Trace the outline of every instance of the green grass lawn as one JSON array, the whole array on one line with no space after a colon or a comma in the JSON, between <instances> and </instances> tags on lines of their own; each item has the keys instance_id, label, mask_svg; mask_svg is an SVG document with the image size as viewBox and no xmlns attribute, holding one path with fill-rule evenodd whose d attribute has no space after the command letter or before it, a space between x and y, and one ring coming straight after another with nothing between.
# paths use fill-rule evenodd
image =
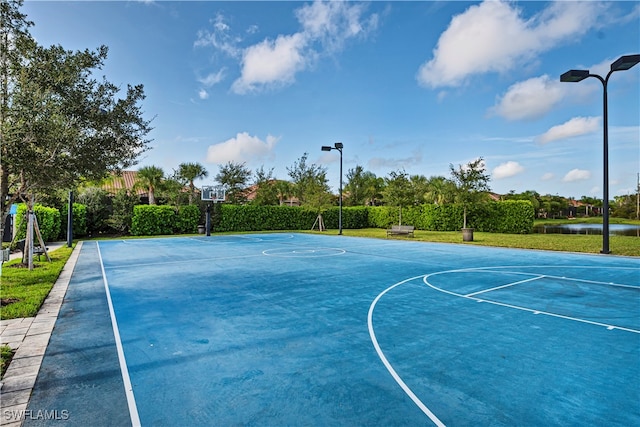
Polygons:
<instances>
[{"instance_id":1,"label":"green grass lawn","mask_svg":"<svg viewBox=\"0 0 640 427\"><path fill-rule=\"evenodd\" d=\"M52 261L34 261L34 270L21 266L21 260L17 259L4 263L2 267L2 280L0 290L0 298L2 302L2 309L0 315L1 320L35 316L54 284L72 252L72 248L63 247L49 253Z\"/></svg>"},{"instance_id":2,"label":"green grass lawn","mask_svg":"<svg viewBox=\"0 0 640 427\"><path fill-rule=\"evenodd\" d=\"M0 348L0 378L4 377L4 374L8 367L11 360L13 356L14 352L9 346L3 345Z\"/></svg>"},{"instance_id":3,"label":"green grass lawn","mask_svg":"<svg viewBox=\"0 0 640 427\"><path fill-rule=\"evenodd\" d=\"M466 244L471 245L558 251L592 253L599 253L602 248L602 236L594 235L548 234L507 234L474 232L474 242L462 242L462 233L458 231L450 232L444 232L415 230L415 238L400 236L390 238L433 242ZM613 255L640 256L640 238L632 236L610 236L610 249ZM343 235L358 237L387 238L385 229L370 228L355 230L343 230ZM322 233L336 234L336 230L330 230Z\"/></svg>"}]
</instances>

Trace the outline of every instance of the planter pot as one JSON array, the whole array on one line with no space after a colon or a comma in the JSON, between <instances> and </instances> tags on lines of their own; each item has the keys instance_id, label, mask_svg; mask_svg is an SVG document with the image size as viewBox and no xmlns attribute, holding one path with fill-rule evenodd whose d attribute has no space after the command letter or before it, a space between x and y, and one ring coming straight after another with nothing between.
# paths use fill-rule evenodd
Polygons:
<instances>
[{"instance_id":1,"label":"planter pot","mask_svg":"<svg viewBox=\"0 0 640 427\"><path fill-rule=\"evenodd\" d=\"M473 241L473 233L474 229L472 228L464 228L462 229L463 241Z\"/></svg>"},{"instance_id":2,"label":"planter pot","mask_svg":"<svg viewBox=\"0 0 640 427\"><path fill-rule=\"evenodd\" d=\"M205 232L205 226L203 225L198 225L198 233L200 234L204 234Z\"/></svg>"}]
</instances>

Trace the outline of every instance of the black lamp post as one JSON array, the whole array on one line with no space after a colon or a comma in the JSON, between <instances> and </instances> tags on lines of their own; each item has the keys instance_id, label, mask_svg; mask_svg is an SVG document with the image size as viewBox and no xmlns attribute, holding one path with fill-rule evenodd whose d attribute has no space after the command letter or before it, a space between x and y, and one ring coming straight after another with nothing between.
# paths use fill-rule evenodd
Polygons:
<instances>
[{"instance_id":1,"label":"black lamp post","mask_svg":"<svg viewBox=\"0 0 640 427\"><path fill-rule=\"evenodd\" d=\"M603 245L601 253L606 254L610 254L609 245L609 190L608 167L608 117L607 94L607 87L610 76L613 72L627 70L631 68L640 62L640 54L622 56L611 64L610 70L604 78L599 75L590 73L589 70L570 70L561 75L560 82L579 82L589 77L595 77L602 83L603 87L603 184Z\"/></svg>"},{"instance_id":2,"label":"black lamp post","mask_svg":"<svg viewBox=\"0 0 640 427\"><path fill-rule=\"evenodd\" d=\"M342 204L343 200L342 187L342 177L343 173L342 168L343 161L342 160L343 147L343 143L339 142L335 142L334 147L328 146L322 146L320 150L325 151L338 150L340 153L340 169L339 192L339 235L342 235Z\"/></svg>"}]
</instances>

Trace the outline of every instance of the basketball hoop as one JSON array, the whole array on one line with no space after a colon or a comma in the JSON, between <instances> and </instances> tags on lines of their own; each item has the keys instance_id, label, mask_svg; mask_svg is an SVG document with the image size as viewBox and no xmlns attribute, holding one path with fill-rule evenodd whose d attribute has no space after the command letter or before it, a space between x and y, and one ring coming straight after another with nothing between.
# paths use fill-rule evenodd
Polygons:
<instances>
[{"instance_id":1,"label":"basketball hoop","mask_svg":"<svg viewBox=\"0 0 640 427\"><path fill-rule=\"evenodd\" d=\"M203 186L201 192L201 200L204 201L221 202L225 201L226 191L224 187L220 186Z\"/></svg>"}]
</instances>

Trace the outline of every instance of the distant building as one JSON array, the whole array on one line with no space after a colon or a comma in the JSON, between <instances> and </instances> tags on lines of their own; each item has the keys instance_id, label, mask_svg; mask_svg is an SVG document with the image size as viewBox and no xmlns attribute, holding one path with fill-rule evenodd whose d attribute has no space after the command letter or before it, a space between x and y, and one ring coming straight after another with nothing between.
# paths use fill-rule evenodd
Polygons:
<instances>
[{"instance_id":1,"label":"distant building","mask_svg":"<svg viewBox=\"0 0 640 427\"><path fill-rule=\"evenodd\" d=\"M143 188L134 189L135 184L138 171L122 171L120 174L112 173L110 177L102 184L101 188L107 192L111 196L115 196L118 191L125 189L131 194L137 195L142 203L148 203L148 191Z\"/></svg>"}]
</instances>

